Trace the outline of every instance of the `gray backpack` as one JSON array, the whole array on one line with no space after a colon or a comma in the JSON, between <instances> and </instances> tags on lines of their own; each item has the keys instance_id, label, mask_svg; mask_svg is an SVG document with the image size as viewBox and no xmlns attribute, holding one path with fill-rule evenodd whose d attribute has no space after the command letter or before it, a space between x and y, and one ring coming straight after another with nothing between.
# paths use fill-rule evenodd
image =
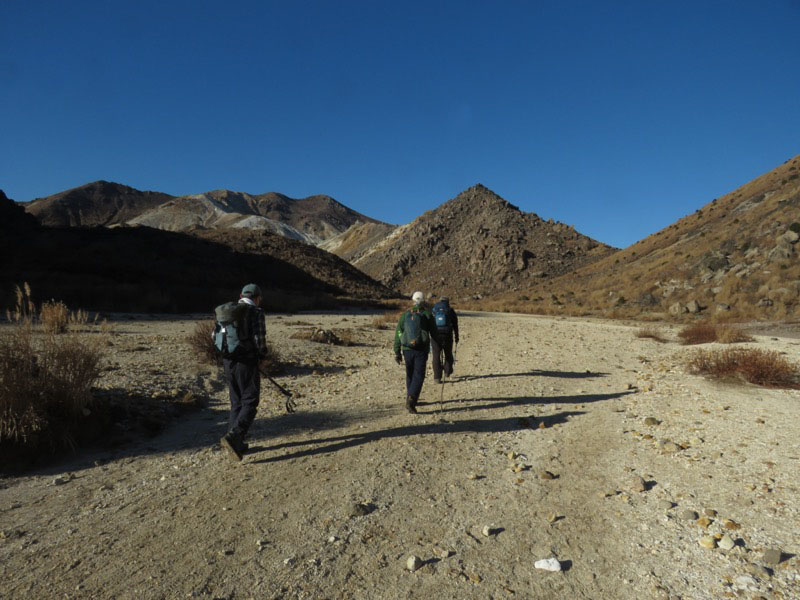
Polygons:
<instances>
[{"instance_id":1,"label":"gray backpack","mask_svg":"<svg viewBox=\"0 0 800 600\"><path fill-rule=\"evenodd\" d=\"M248 334L245 330L245 321L248 308L247 303L229 302L215 307L215 327L212 335L215 348L225 358L238 358L245 354L249 347L248 340Z\"/></svg>"}]
</instances>

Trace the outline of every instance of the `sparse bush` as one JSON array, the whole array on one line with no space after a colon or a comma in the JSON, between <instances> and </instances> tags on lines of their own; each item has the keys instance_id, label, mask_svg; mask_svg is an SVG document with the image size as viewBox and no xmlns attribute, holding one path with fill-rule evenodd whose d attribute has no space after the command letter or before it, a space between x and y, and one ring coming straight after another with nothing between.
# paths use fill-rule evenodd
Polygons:
<instances>
[{"instance_id":1,"label":"sparse bush","mask_svg":"<svg viewBox=\"0 0 800 600\"><path fill-rule=\"evenodd\" d=\"M69 312L66 306L63 302L58 302L52 301L43 303L41 307L39 316L41 324L45 332L56 334L64 333L67 329L70 317Z\"/></svg>"},{"instance_id":2,"label":"sparse bush","mask_svg":"<svg viewBox=\"0 0 800 600\"><path fill-rule=\"evenodd\" d=\"M711 351L698 350L686 363L691 373L705 375L720 379L742 379L747 382L766 387L775 387L796 388L800 387L800 369L785 359L777 352L751 348L731 348Z\"/></svg>"},{"instance_id":3,"label":"sparse bush","mask_svg":"<svg viewBox=\"0 0 800 600\"><path fill-rule=\"evenodd\" d=\"M726 325L720 325L704 321L687 325L677 334L683 345L692 345L716 342L723 343L740 343L753 341L753 338L738 328Z\"/></svg>"},{"instance_id":4,"label":"sparse bush","mask_svg":"<svg viewBox=\"0 0 800 600\"><path fill-rule=\"evenodd\" d=\"M212 336L215 326L215 320L205 320L197 323L193 331L186 337L186 341L189 346L191 352L198 363L213 366L222 366L222 358L214 345ZM284 368L280 355L270 343L266 341L266 356L259 364L260 369L271 375L282 373Z\"/></svg>"},{"instance_id":5,"label":"sparse bush","mask_svg":"<svg viewBox=\"0 0 800 600\"><path fill-rule=\"evenodd\" d=\"M394 328L398 322L402 313L403 312L386 312L373 318L372 323L372 327L376 329L381 329Z\"/></svg>"},{"instance_id":6,"label":"sparse bush","mask_svg":"<svg viewBox=\"0 0 800 600\"><path fill-rule=\"evenodd\" d=\"M661 331L656 328L652 326L648 326L639 329L636 333L636 337L641 338L649 338L661 343L666 343L667 339L662 335Z\"/></svg>"},{"instance_id":7,"label":"sparse bush","mask_svg":"<svg viewBox=\"0 0 800 600\"><path fill-rule=\"evenodd\" d=\"M101 363L107 342L106 335L89 335L79 329L89 325L86 313L79 312L73 315L68 327L62 330L48 325L40 332L33 326L36 313L30 294L30 288L26 285L17 289L17 305L8 315L12 325L0 339L0 445L11 445L32 450L74 447L93 404L91 388L101 375Z\"/></svg>"}]
</instances>

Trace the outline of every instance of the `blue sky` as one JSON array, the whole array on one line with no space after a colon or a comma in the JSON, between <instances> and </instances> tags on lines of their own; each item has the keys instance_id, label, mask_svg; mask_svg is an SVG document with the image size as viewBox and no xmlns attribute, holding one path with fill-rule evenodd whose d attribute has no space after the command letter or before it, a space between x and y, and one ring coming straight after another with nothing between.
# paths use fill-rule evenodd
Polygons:
<instances>
[{"instance_id":1,"label":"blue sky","mask_svg":"<svg viewBox=\"0 0 800 600\"><path fill-rule=\"evenodd\" d=\"M0 11L0 189L21 202L100 179L180 195L224 188L256 194L275 190L296 198L324 192L363 214L392 223L407 223L479 181L526 211L573 225L581 232L614 246L625 247L800 153L800 0L735 1L606 1L398 2L332 0L328 2L80 1L1 0Z\"/></svg>"}]
</instances>

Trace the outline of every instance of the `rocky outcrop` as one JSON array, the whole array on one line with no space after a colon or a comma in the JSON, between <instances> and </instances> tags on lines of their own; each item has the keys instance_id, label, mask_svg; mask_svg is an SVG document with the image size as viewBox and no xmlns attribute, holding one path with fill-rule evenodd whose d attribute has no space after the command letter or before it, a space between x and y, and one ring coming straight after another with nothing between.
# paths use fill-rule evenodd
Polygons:
<instances>
[{"instance_id":1,"label":"rocky outcrop","mask_svg":"<svg viewBox=\"0 0 800 600\"><path fill-rule=\"evenodd\" d=\"M571 226L543 219L532 213L525 213L482 185L476 185L434 210L427 212L410 224L398 229L354 262L357 267L392 288L407 291L412 288L459 297L490 294L517 288L529 281L564 273L613 251L613 249L575 231Z\"/></svg>"}]
</instances>

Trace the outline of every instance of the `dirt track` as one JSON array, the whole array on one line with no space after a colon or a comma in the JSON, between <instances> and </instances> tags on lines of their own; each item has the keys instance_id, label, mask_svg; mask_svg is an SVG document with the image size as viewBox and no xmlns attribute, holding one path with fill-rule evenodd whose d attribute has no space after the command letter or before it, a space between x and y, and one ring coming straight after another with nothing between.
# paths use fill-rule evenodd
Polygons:
<instances>
[{"instance_id":1,"label":"dirt track","mask_svg":"<svg viewBox=\"0 0 800 600\"><path fill-rule=\"evenodd\" d=\"M5 598L665 598L799 598L800 590L800 392L710 383L684 372L680 360L692 349L635 337L636 327L610 322L485 314L463 314L455 381L439 387L427 379L418 416L404 411L404 371L393 362L390 330L375 330L368 315L309 315L268 318L268 338L295 367L278 382L302 394L297 414L285 415L280 397L264 381L259 415L251 431L251 453L235 465L216 445L227 418L227 394L216 372L192 370L185 349L171 341L193 329L194 322L137 320L118 324L106 386L152 392L190 389L209 398L209 407L190 414L155 437L68 458L54 467L0 481L0 597ZM325 346L287 337L302 324L353 329L362 346ZM758 337L757 347L781 350L800 363L800 342L790 338ZM701 536L726 533L737 543L731 550L701 548ZM533 568L535 560L556 557L565 570L554 574ZM409 573L405 563L412 553L424 562L418 571ZM781 563L773 564L763 552L782 549ZM690 509L709 522L687 519ZM646 426L647 416L661 423Z\"/></svg>"}]
</instances>

